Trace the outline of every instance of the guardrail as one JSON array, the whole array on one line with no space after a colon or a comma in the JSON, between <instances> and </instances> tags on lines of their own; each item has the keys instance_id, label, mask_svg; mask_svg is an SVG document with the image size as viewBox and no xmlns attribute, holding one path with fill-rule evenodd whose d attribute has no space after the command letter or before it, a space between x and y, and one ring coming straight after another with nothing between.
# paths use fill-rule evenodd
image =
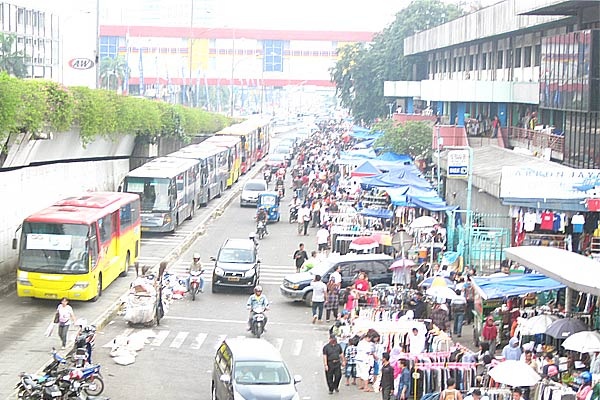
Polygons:
<instances>
[{"instance_id":1,"label":"guardrail","mask_svg":"<svg viewBox=\"0 0 600 400\"><path fill-rule=\"evenodd\" d=\"M562 156L564 153L564 135L558 135L546 132L521 128L512 126L507 128L508 138L511 142L517 141L522 143L526 143L528 149L536 148L541 149L546 148L550 148L553 153L558 153Z\"/></svg>"}]
</instances>

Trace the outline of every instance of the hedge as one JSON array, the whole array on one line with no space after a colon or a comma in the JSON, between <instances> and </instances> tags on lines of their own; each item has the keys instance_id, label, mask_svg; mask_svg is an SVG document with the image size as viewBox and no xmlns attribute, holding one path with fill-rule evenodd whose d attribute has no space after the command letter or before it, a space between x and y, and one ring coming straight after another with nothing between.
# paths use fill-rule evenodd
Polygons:
<instances>
[{"instance_id":1,"label":"hedge","mask_svg":"<svg viewBox=\"0 0 600 400\"><path fill-rule=\"evenodd\" d=\"M55 82L44 80L26 80L18 79L3 73L0 76L0 149L4 146L7 136L16 133L64 132L74 128L79 128L81 140L84 145L93 141L98 137L115 138L120 135L131 134L155 138L159 136L177 136L187 141L199 133L216 132L233 123L231 119L223 115L211 113L202 110L145 99L119 95L114 92L83 87L67 87Z\"/></svg>"}]
</instances>

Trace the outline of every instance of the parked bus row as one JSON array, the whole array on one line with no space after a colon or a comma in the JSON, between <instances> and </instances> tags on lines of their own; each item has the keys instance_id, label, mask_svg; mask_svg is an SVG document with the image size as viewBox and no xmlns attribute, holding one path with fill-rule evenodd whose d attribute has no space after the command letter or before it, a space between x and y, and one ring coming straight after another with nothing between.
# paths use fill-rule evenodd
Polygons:
<instances>
[{"instance_id":1,"label":"parked bus row","mask_svg":"<svg viewBox=\"0 0 600 400\"><path fill-rule=\"evenodd\" d=\"M252 119L219 132L202 143L188 146L165 157L157 158L130 172L124 180L123 192L97 192L66 198L27 217L20 227L20 239L13 239L13 249L20 251L17 272L17 296L30 297L48 299L97 300L105 288L119 276L126 275L129 267L137 261L140 251L141 231L173 231L184 219L192 217L196 208L219 196L269 151L270 119Z\"/></svg>"},{"instance_id":2,"label":"parked bus row","mask_svg":"<svg viewBox=\"0 0 600 400\"><path fill-rule=\"evenodd\" d=\"M184 220L193 218L195 210L199 207L205 206L213 199L219 197L268 152L271 120L257 117L226 128L200 143L187 146L173 153L154 159L128 173L124 180L121 191L139 194L141 201L141 221L142 231L155 232L173 232Z\"/></svg>"}]
</instances>

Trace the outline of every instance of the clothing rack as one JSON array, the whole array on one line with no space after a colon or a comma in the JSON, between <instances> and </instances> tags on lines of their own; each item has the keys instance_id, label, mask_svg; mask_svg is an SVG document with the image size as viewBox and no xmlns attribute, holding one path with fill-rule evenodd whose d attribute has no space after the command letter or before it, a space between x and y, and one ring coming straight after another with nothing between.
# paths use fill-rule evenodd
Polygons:
<instances>
[{"instance_id":1,"label":"clothing rack","mask_svg":"<svg viewBox=\"0 0 600 400\"><path fill-rule=\"evenodd\" d=\"M552 381L544 380L538 384L532 392L529 400L575 400L576 393L569 387Z\"/></svg>"}]
</instances>

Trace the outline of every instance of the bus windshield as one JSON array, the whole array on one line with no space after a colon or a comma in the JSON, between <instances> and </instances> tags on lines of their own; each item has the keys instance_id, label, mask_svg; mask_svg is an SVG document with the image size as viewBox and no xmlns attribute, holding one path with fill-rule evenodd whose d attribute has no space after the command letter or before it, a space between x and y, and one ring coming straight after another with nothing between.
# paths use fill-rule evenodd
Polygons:
<instances>
[{"instance_id":1,"label":"bus windshield","mask_svg":"<svg viewBox=\"0 0 600 400\"><path fill-rule=\"evenodd\" d=\"M141 210L147 212L166 212L170 211L169 192L169 179L163 178L129 177L127 177L125 183L124 191L140 195L141 201Z\"/></svg>"},{"instance_id":2,"label":"bus windshield","mask_svg":"<svg viewBox=\"0 0 600 400\"><path fill-rule=\"evenodd\" d=\"M24 222L22 230L22 240L20 269L24 271L47 273L74 274L84 274L89 272L89 261L87 249L87 239L89 229L88 225L52 223L36 223Z\"/></svg>"}]
</instances>

